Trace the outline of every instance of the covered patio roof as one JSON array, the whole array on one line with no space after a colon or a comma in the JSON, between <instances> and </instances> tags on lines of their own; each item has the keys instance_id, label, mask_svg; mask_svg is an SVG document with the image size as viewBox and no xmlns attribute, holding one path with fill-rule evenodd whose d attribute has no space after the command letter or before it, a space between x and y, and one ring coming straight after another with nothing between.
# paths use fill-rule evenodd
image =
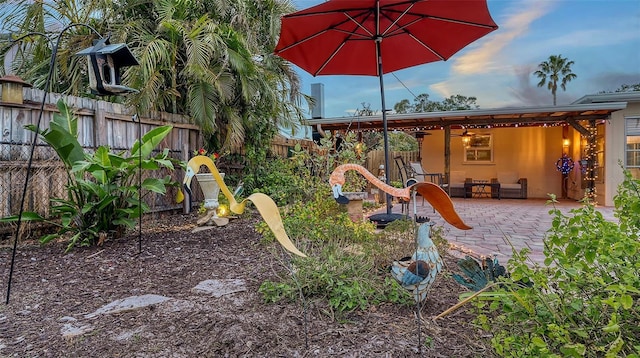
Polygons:
<instances>
[{"instance_id":1,"label":"covered patio roof","mask_svg":"<svg viewBox=\"0 0 640 358\"><path fill-rule=\"evenodd\" d=\"M605 103L589 103L542 107L522 107L434 112L402 114L387 114L387 128L396 130L413 131L438 130L448 126L452 128L505 127L556 125L572 124L575 128L579 121L590 120L601 120L609 118L610 113L627 108L627 102L609 102ZM370 116L337 117L331 118L317 118L305 120L307 125L318 126L323 130L345 130L358 128L362 130L382 130L383 125L381 114Z\"/></svg>"}]
</instances>

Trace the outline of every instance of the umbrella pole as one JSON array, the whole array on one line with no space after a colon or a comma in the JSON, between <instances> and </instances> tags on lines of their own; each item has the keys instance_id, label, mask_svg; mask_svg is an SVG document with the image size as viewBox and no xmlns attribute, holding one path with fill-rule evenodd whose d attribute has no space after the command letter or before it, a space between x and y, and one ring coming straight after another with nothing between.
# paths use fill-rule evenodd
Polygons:
<instances>
[{"instance_id":1,"label":"umbrella pole","mask_svg":"<svg viewBox=\"0 0 640 358\"><path fill-rule=\"evenodd\" d=\"M383 133L384 142L385 176L385 180L386 184L390 185L389 157L388 136L386 110L385 102L384 85L382 67L382 58L380 49L381 43L381 39L376 39L376 45L378 61L378 74L380 86L381 100L382 111ZM392 208L391 202L392 198L390 194L386 192L386 212L388 215L391 214Z\"/></svg>"}]
</instances>

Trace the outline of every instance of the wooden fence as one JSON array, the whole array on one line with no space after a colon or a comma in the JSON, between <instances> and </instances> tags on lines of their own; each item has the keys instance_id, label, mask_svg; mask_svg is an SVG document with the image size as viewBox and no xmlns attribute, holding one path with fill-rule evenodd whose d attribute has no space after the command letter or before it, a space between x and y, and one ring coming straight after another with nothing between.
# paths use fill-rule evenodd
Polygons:
<instances>
[{"instance_id":1,"label":"wooden fence","mask_svg":"<svg viewBox=\"0 0 640 358\"><path fill-rule=\"evenodd\" d=\"M61 98L74 109L78 119L78 140L89 152L104 144L117 151L127 151L138 138L139 125L143 134L158 126L171 124L174 128L158 147L163 149L168 148L173 158L181 160L187 159L190 151L202 145L199 128L189 122L187 117L172 114L156 112L140 116L140 123L134 121L132 111L123 105L84 98L49 94L42 113L40 128L48 128L53 115L57 110L56 103ZM19 212L34 133L24 128L26 124L36 124L39 118L44 92L37 89L24 89L24 100L22 104L0 103L0 216L14 215ZM54 151L39 139L34 150L32 169L25 199L24 211L35 211L46 216L49 212L49 199L53 197L66 197L67 174ZM183 206L174 202L176 188L171 188L169 195L147 195L145 199L148 205L155 211L174 209ZM170 175L176 180L180 180L183 174L181 169L171 172L153 173L159 177Z\"/></svg>"},{"instance_id":2,"label":"wooden fence","mask_svg":"<svg viewBox=\"0 0 640 358\"><path fill-rule=\"evenodd\" d=\"M0 103L0 217L18 214L22 200L28 164L34 133L24 128L28 125L37 123L44 94L42 90L26 88L24 92L24 100L22 104ZM126 152L138 138L138 122L134 121L132 110L120 104L91 99L53 94L48 94L41 120L40 128L48 128L53 115L57 110L56 103L61 98L74 109L78 119L78 141L89 151L105 144L114 150ZM34 149L32 168L24 202L24 211L35 211L47 217L50 210L50 197L66 197L67 174L54 151L39 139ZM155 112L139 116L141 130L143 134L158 126L165 125L173 125L173 130L158 147L162 149L168 148L173 158L180 160L187 160L195 149L203 147L199 127L189 123L188 117L166 113ZM313 141L301 139L289 139L282 137L275 137L271 148L274 155L282 157L290 156L291 149L297 144L310 151L314 151L317 147ZM167 195L147 195L144 200L154 212L178 209L182 209L182 204L175 203L176 188L170 188ZM393 160L395 156L400 155L408 162L417 160L417 152L390 152L390 180L399 180L398 171ZM368 170L377 175L379 166L384 163L384 151L371 151L365 163ZM172 176L173 180L181 181L183 174L181 167L172 172L160 171L152 174L157 177ZM196 203L203 198L195 186L192 202Z\"/></svg>"},{"instance_id":3,"label":"wooden fence","mask_svg":"<svg viewBox=\"0 0 640 358\"><path fill-rule=\"evenodd\" d=\"M394 160L394 158L399 156L402 157L405 163L418 161L418 151L391 151L389 154L389 175L391 181L397 181L401 180L399 171ZM367 169L378 176L380 165L384 165L385 162L383 150L376 150L368 153L366 164Z\"/></svg>"},{"instance_id":4,"label":"wooden fence","mask_svg":"<svg viewBox=\"0 0 640 358\"><path fill-rule=\"evenodd\" d=\"M281 136L276 136L271 144L271 153L275 156L284 158L289 157L293 148L298 144L299 144L302 149L312 152L317 149L317 145L312 140L302 139L294 139L288 138Z\"/></svg>"}]
</instances>

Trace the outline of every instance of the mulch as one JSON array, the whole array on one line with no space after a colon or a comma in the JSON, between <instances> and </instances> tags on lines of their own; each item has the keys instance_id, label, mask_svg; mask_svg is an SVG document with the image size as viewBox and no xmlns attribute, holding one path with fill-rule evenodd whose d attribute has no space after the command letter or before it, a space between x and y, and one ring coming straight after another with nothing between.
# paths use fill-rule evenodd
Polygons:
<instances>
[{"instance_id":1,"label":"mulch","mask_svg":"<svg viewBox=\"0 0 640 358\"><path fill-rule=\"evenodd\" d=\"M469 305L435 322L432 318L458 302L460 294L467 290L452 280L450 269L438 277L418 320L415 307L386 304L372 306L366 310L336 316L323 301L310 299L291 302L265 303L258 289L263 281L287 274L287 257L276 244L264 244L254 229L258 217L242 217L223 227L192 233L197 218L193 215L173 214L144 220L142 235L135 233L118 240L108 241L101 247L77 248L64 255L65 243L59 242L42 246L30 241L20 243L16 256L9 304L0 304L0 357L357 357L462 357L493 356L489 343L490 336L473 324L475 309ZM139 309L87 317L91 313L115 300L148 294L161 295L171 300ZM242 279L247 290L217 297L192 290L199 282L213 279ZM5 299L13 243L6 239L0 242L0 279ZM444 253L447 268L454 269L456 258Z\"/></svg>"}]
</instances>

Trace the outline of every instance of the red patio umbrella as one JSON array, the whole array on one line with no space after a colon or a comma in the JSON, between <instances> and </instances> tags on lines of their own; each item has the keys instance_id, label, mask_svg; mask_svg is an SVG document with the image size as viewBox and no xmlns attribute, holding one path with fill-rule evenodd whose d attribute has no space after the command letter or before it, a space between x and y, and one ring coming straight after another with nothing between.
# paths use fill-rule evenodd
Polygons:
<instances>
[{"instance_id":1,"label":"red patio umbrella","mask_svg":"<svg viewBox=\"0 0 640 358\"><path fill-rule=\"evenodd\" d=\"M382 109L385 159L385 172L388 184L389 177L388 139L383 74L430 62L446 60L467 45L498 28L491 17L485 0L330 0L318 5L283 16L279 41L274 52L313 75L367 75L379 77ZM390 200L387 200L387 214L391 213Z\"/></svg>"}]
</instances>

